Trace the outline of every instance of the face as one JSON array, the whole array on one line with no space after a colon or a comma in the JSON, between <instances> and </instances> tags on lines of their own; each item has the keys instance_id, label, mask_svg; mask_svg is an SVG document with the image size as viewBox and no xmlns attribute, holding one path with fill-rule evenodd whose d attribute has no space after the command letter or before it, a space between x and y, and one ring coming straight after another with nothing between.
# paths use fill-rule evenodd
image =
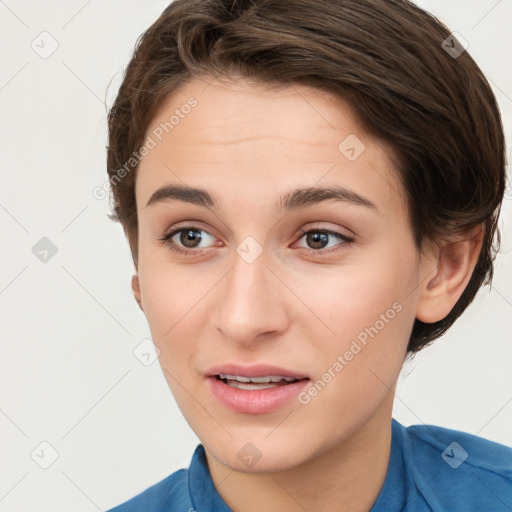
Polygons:
<instances>
[{"instance_id":1,"label":"face","mask_svg":"<svg viewBox=\"0 0 512 512\"><path fill-rule=\"evenodd\" d=\"M232 468L242 471L276 471L294 467L342 444L374 417L390 417L393 391L404 358L418 300L417 286L424 277L421 259L414 243L402 192L386 146L365 133L346 104L321 91L301 86L274 88L250 85L243 81L224 82L196 80L168 97L147 131L152 146L137 170L136 193L139 224L138 277L133 284L160 353L160 365L182 413L210 454ZM243 457L256 454L261 459L251 468ZM246 382L250 377L271 377L270 382ZM240 376L236 381L214 377L221 374Z\"/></svg>"}]
</instances>

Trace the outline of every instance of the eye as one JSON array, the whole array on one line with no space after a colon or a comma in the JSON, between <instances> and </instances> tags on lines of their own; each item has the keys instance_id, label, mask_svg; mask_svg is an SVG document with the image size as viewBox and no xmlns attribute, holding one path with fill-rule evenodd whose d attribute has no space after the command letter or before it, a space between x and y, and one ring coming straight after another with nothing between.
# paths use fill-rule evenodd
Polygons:
<instances>
[{"instance_id":1,"label":"eye","mask_svg":"<svg viewBox=\"0 0 512 512\"><path fill-rule=\"evenodd\" d=\"M329 246L329 240L338 240L337 245L335 242L334 247L341 245L348 245L355 240L351 237L337 231L322 229L312 229L310 230L301 230L300 233L301 236L299 240L305 239L305 241L308 247L304 247L314 252L329 252L336 249L331 249ZM324 250L327 246L328 250ZM332 243L330 247L333 247Z\"/></svg>"},{"instance_id":2,"label":"eye","mask_svg":"<svg viewBox=\"0 0 512 512\"><path fill-rule=\"evenodd\" d=\"M203 249L214 246L216 240L213 236L203 229L197 226L190 225L181 227L173 230L158 240L165 245L171 250L177 253L185 255L194 254L201 254ZM324 229L311 229L309 230L300 230L299 234L300 236L299 241L304 239L307 245L304 249L316 253L336 251L338 246L343 246L348 245L354 241L353 238L340 232ZM209 237L213 243L201 246L203 242L207 243ZM338 243L330 244L330 242L336 242L336 239Z\"/></svg>"},{"instance_id":3,"label":"eye","mask_svg":"<svg viewBox=\"0 0 512 512\"><path fill-rule=\"evenodd\" d=\"M216 239L206 231L196 226L186 226L176 229L167 234L159 240L170 249L176 252L186 254L193 252L197 252L201 253L201 249L205 248L210 246L201 246L200 244L209 238L215 241Z\"/></svg>"}]
</instances>

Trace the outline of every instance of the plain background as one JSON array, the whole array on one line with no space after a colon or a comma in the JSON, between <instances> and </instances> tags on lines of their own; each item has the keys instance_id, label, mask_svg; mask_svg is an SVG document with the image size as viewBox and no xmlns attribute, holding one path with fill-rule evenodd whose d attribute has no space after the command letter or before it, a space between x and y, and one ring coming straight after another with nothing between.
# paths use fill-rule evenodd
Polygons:
<instances>
[{"instance_id":1,"label":"plain background","mask_svg":"<svg viewBox=\"0 0 512 512\"><path fill-rule=\"evenodd\" d=\"M120 226L109 221L109 199L96 200L91 191L105 183L106 108L113 100L137 37L153 22L168 3L163 0L94 0L50 1L0 0L0 81L1 171L0 206L1 245L0 258L0 511L92 511L109 509L182 467L187 467L198 441L178 410L157 363L146 366L134 355L137 346L150 335L148 327L130 292L132 261ZM512 193L509 185L502 215L503 243L492 291L486 288L450 332L404 367L398 388L394 416L404 424L428 423L466 431L512 446L512 349L510 333L512 307L511 214ZM510 63L512 4L509 0L454 1L434 0L420 2L469 42L469 50L490 81L500 103L509 140L512 114L512 79ZM42 263L31 250L42 237L50 238L58 253ZM39 54L50 49L58 43L56 51L46 59ZM57 458L47 470L40 467Z\"/></svg>"}]
</instances>

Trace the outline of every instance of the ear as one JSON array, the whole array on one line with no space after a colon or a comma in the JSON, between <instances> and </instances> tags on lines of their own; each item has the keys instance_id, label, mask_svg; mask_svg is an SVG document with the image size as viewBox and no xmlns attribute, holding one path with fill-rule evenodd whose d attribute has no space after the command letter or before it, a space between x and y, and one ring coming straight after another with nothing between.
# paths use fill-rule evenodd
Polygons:
<instances>
[{"instance_id":1,"label":"ear","mask_svg":"<svg viewBox=\"0 0 512 512\"><path fill-rule=\"evenodd\" d=\"M425 270L432 274L421 286L416 313L416 319L426 323L433 323L444 319L451 311L462 294L470 280L481 250L484 232L483 226L479 225L465 235L451 241L444 241L432 248L428 257L424 260Z\"/></svg>"},{"instance_id":2,"label":"ear","mask_svg":"<svg viewBox=\"0 0 512 512\"><path fill-rule=\"evenodd\" d=\"M143 312L143 308L141 302L141 298L140 285L138 275L137 273L132 276L132 278L131 285L133 294L136 301L139 306L139 307Z\"/></svg>"}]
</instances>

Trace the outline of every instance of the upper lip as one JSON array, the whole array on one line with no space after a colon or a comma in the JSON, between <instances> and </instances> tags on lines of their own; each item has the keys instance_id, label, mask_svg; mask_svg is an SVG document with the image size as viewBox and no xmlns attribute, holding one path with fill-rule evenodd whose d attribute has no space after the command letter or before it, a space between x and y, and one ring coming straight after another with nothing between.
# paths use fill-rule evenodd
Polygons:
<instances>
[{"instance_id":1,"label":"upper lip","mask_svg":"<svg viewBox=\"0 0 512 512\"><path fill-rule=\"evenodd\" d=\"M298 380L310 377L300 372L268 364L258 364L247 366L231 363L227 363L211 367L205 372L206 376L210 377L222 374L239 376L254 377L277 376L288 377L292 377Z\"/></svg>"}]
</instances>

